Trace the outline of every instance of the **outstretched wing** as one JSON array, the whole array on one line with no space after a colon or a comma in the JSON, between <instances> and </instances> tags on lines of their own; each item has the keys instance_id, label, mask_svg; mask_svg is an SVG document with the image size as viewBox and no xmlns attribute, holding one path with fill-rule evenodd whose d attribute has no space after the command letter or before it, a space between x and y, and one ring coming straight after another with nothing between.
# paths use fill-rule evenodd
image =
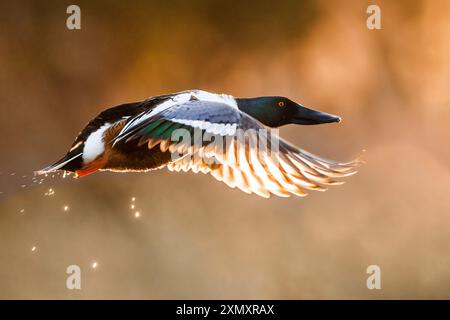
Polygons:
<instances>
[{"instance_id":1,"label":"outstretched wing","mask_svg":"<svg viewBox=\"0 0 450 320\"><path fill-rule=\"evenodd\" d=\"M174 154L172 162L168 164L168 169L174 171L190 171L208 173L218 180L224 182L232 188L237 187L247 193L255 193L266 198L273 194L284 197L294 194L300 196L306 196L304 189L317 190L325 190L324 186L344 183L335 179L355 174L360 162L341 163L323 159L296 147L281 139L254 118L225 103L210 101L201 101L194 99L163 109L144 118L131 119L115 140L137 141L139 145L148 144L149 149L159 145L162 151Z\"/></svg>"}]
</instances>

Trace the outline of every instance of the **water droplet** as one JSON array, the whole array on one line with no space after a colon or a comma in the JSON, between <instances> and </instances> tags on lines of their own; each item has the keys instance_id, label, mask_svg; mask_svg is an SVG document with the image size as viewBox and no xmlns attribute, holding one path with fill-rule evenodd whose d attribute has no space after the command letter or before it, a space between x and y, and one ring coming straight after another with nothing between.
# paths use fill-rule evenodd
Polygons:
<instances>
[{"instance_id":1,"label":"water droplet","mask_svg":"<svg viewBox=\"0 0 450 320\"><path fill-rule=\"evenodd\" d=\"M35 247L34 245L31 249L32 252L35 252L37 249L36 245Z\"/></svg>"},{"instance_id":2,"label":"water droplet","mask_svg":"<svg viewBox=\"0 0 450 320\"><path fill-rule=\"evenodd\" d=\"M69 211L70 207L69 209L69 206L65 205L64 207L63 205L63 209L65 212Z\"/></svg>"},{"instance_id":3,"label":"water droplet","mask_svg":"<svg viewBox=\"0 0 450 320\"><path fill-rule=\"evenodd\" d=\"M95 269L97 268L98 264L95 260L92 264L92 268Z\"/></svg>"},{"instance_id":4,"label":"water droplet","mask_svg":"<svg viewBox=\"0 0 450 320\"><path fill-rule=\"evenodd\" d=\"M138 210L137 212L135 212L134 216L136 217L134 218L139 218L140 217L140 213Z\"/></svg>"},{"instance_id":5,"label":"water droplet","mask_svg":"<svg viewBox=\"0 0 450 320\"><path fill-rule=\"evenodd\" d=\"M46 196L51 196L55 194L55 193L54 189L50 188L51 189L47 189L49 190L43 194ZM39 185L41 183L40 181Z\"/></svg>"}]
</instances>

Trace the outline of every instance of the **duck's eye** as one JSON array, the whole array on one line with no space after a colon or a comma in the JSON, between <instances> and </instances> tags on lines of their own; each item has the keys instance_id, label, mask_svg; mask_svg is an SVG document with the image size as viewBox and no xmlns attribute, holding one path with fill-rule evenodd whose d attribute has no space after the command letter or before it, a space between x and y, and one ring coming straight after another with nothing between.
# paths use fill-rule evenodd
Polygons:
<instances>
[{"instance_id":1,"label":"duck's eye","mask_svg":"<svg viewBox=\"0 0 450 320\"><path fill-rule=\"evenodd\" d=\"M285 105L284 101L279 101L278 103L278 107L284 107Z\"/></svg>"}]
</instances>

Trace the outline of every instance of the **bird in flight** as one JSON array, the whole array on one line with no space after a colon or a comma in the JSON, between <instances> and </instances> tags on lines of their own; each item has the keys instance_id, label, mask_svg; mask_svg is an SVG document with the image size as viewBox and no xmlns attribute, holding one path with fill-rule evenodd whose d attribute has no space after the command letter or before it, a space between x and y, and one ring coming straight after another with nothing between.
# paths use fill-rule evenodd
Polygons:
<instances>
[{"instance_id":1,"label":"bird in flight","mask_svg":"<svg viewBox=\"0 0 450 320\"><path fill-rule=\"evenodd\" d=\"M143 101L124 104L107 109L91 120L78 135L65 157L36 173L43 174L59 171L75 173L75 177L82 177L99 170L120 172L147 171L166 167L171 171L190 171L208 174L232 187L236 187L249 194L253 193L267 198L272 194L285 198L291 195L306 196L305 189L324 191L326 185L343 184L338 179L354 174L360 164L359 160L343 163L324 159L299 148L282 139L272 129L288 124L310 125L339 122L341 117L309 109L282 96L269 96L250 98L235 98L229 95L212 93L200 90L191 90L152 97Z\"/></svg>"}]
</instances>

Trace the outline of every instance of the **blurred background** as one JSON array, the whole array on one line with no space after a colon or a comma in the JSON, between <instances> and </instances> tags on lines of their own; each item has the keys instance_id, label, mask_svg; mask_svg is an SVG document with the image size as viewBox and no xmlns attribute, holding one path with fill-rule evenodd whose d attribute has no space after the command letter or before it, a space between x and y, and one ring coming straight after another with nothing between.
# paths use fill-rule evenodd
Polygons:
<instances>
[{"instance_id":1,"label":"blurred background","mask_svg":"<svg viewBox=\"0 0 450 320\"><path fill-rule=\"evenodd\" d=\"M0 3L0 172L0 298L115 299L243 299L450 298L450 125L450 2L446 0L364 1L191 1L107 1L45 2L7 0ZM364 167L343 186L330 188L326 193L311 192L307 198L267 199L246 195L202 174L175 174L164 170L141 174L98 173L82 179L49 177L40 184L32 182L32 172L62 157L87 121L107 107L164 93L195 88L237 96L283 95L311 107L343 116L343 123L318 126L288 126L281 129L282 136L308 151L337 160L352 160L366 148ZM73 3L81 7L81 30L66 29L66 7ZM66 289L66 267L73 264L81 267L81 290ZM366 268L373 263L381 268L381 290L366 289ZM380 5L382 30L367 30L368 4Z\"/></svg>"}]
</instances>

